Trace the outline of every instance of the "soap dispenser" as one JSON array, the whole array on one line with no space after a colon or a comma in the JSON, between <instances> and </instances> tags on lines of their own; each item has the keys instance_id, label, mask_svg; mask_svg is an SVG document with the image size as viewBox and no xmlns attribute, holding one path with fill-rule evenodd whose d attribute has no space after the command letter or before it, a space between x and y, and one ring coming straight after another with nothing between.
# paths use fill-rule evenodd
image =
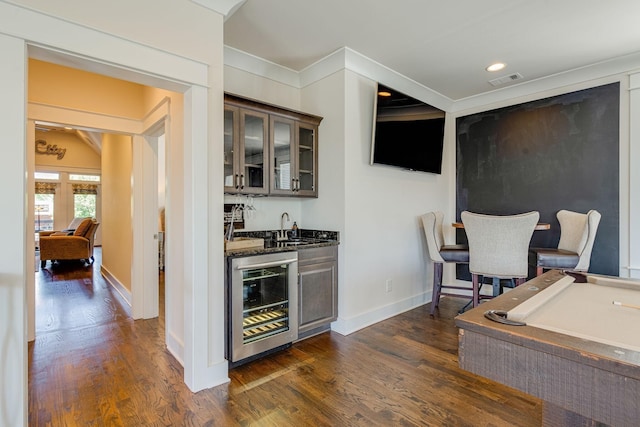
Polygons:
<instances>
[{"instance_id":1,"label":"soap dispenser","mask_svg":"<svg viewBox=\"0 0 640 427\"><path fill-rule=\"evenodd\" d=\"M298 227L296 221L294 221L294 222L291 229L290 236L291 239L296 239L299 237L298 234Z\"/></svg>"}]
</instances>

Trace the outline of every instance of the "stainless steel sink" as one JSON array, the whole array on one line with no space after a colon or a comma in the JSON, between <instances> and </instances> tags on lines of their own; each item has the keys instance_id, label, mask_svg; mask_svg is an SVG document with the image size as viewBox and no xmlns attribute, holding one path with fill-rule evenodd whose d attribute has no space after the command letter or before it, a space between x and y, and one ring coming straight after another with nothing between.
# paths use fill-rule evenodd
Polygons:
<instances>
[{"instance_id":1,"label":"stainless steel sink","mask_svg":"<svg viewBox=\"0 0 640 427\"><path fill-rule=\"evenodd\" d=\"M283 241L284 245L290 246L299 245L308 245L322 243L330 241L328 240L319 239L307 238L301 238L303 239L289 240Z\"/></svg>"}]
</instances>

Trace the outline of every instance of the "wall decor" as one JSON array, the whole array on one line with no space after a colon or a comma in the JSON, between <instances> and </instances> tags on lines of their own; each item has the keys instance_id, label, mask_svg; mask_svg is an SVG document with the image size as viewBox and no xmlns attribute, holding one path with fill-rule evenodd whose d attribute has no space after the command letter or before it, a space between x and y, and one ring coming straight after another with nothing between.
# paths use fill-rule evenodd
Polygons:
<instances>
[{"instance_id":1,"label":"wall decor","mask_svg":"<svg viewBox=\"0 0 640 427\"><path fill-rule=\"evenodd\" d=\"M35 150L37 154L53 155L57 156L57 159L60 160L65 156L67 148L58 147L57 144L49 144L44 140L40 139L35 142L36 143Z\"/></svg>"}]
</instances>

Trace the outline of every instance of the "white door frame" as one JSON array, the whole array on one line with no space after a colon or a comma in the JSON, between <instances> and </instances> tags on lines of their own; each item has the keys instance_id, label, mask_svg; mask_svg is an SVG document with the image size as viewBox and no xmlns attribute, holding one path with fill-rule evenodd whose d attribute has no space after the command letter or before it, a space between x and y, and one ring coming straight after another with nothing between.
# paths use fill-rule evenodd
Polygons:
<instances>
[{"instance_id":1,"label":"white door frame","mask_svg":"<svg viewBox=\"0 0 640 427\"><path fill-rule=\"evenodd\" d=\"M143 135L135 136L133 143L133 214L132 219L133 229L132 292L132 316L136 319L148 319L157 317L159 313L158 258L158 158L166 158L167 146L171 144L168 126L170 122L169 98L164 98L143 121ZM172 298L165 298L165 325L171 325L175 307L171 304ZM158 155L157 135L165 135L165 152L163 156ZM167 339L170 335L169 328L165 328L165 342L170 343ZM166 288L171 288L171 274L165 284Z\"/></svg>"},{"instance_id":2,"label":"white door frame","mask_svg":"<svg viewBox=\"0 0 640 427\"><path fill-rule=\"evenodd\" d=\"M176 190L186 195L176 206L179 222L175 224L175 241L177 259L167 258L167 269L175 269L183 299L184 377L186 385L194 391L228 382L228 365L224 357L224 318L222 310L224 297L222 243L214 245L209 242L222 242L223 232L216 224L222 223L222 179L214 179L222 163L223 50L221 40L222 18L211 22L220 31L214 35L213 44L204 62L80 25L0 0L0 42L6 63L13 66L0 68L0 78L4 95L0 102L0 127L3 136L5 160L0 171L1 186L6 202L17 209L1 214L4 219L15 226L1 247L4 286L0 288L0 312L5 314L6 326L0 334L3 343L13 343L0 354L0 364L10 376L5 376L0 388L0 419L11 420L11 425L25 425L28 405L27 347L29 315L27 304L34 273L27 270L27 258L33 258L33 243L29 244L34 215L33 210L28 208L27 191L29 167L24 159L29 157L27 142L32 130L25 126L27 115L28 57L35 58L184 94L184 104L179 107L184 116L184 131L179 150L182 164L192 168L180 174Z\"/></svg>"}]
</instances>

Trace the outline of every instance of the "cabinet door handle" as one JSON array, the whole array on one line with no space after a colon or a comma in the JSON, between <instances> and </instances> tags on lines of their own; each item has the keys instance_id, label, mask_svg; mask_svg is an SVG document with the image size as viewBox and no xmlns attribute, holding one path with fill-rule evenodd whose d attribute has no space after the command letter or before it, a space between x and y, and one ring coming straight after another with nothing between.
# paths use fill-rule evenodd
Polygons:
<instances>
[{"instance_id":1,"label":"cabinet door handle","mask_svg":"<svg viewBox=\"0 0 640 427\"><path fill-rule=\"evenodd\" d=\"M245 183L245 179L244 174L241 174L240 177L240 183L241 181L240 188L241 190L244 189Z\"/></svg>"},{"instance_id":2,"label":"cabinet door handle","mask_svg":"<svg viewBox=\"0 0 640 427\"><path fill-rule=\"evenodd\" d=\"M298 261L297 256L294 258L280 260L254 264L242 265L236 267L237 270L245 270L261 268L265 268L293 263Z\"/></svg>"},{"instance_id":3,"label":"cabinet door handle","mask_svg":"<svg viewBox=\"0 0 640 427\"><path fill-rule=\"evenodd\" d=\"M239 189L239 174L235 174L235 188L238 189Z\"/></svg>"}]
</instances>

